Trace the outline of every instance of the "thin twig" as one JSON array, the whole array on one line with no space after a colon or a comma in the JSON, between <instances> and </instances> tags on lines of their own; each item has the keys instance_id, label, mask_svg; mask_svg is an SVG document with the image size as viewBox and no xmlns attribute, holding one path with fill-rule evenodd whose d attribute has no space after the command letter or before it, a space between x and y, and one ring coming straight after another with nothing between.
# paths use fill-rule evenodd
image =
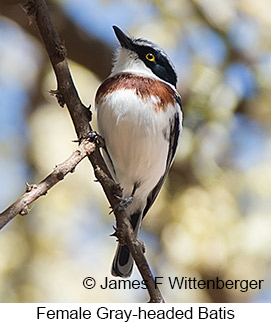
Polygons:
<instances>
[{"instance_id":1,"label":"thin twig","mask_svg":"<svg viewBox=\"0 0 271 323\"><path fill-rule=\"evenodd\" d=\"M10 221L18 214L25 215L29 213L29 207L31 203L32 203L40 197L46 195L48 191L60 181L64 179L67 174L74 172L76 166L89 154L94 151L95 145L87 140L83 140L74 153L66 160L60 164L56 166L52 172L38 184L26 184L26 189L24 194L19 198L10 206L0 214L0 230Z\"/></svg>"}]
</instances>

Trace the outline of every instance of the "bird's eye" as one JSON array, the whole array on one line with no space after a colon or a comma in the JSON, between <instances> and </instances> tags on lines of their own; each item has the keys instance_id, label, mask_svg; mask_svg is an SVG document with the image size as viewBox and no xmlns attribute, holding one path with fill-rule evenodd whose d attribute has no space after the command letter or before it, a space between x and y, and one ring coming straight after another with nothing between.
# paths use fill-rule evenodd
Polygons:
<instances>
[{"instance_id":1,"label":"bird's eye","mask_svg":"<svg viewBox=\"0 0 271 323\"><path fill-rule=\"evenodd\" d=\"M152 62L155 61L155 56L151 53L147 53L145 57L146 57L146 59Z\"/></svg>"}]
</instances>

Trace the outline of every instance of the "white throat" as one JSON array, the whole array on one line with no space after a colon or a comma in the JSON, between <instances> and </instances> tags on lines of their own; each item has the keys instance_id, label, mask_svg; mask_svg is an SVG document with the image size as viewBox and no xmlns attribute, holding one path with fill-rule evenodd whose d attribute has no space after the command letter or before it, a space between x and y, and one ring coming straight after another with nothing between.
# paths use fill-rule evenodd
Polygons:
<instances>
[{"instance_id":1,"label":"white throat","mask_svg":"<svg viewBox=\"0 0 271 323\"><path fill-rule=\"evenodd\" d=\"M113 76L120 73L131 73L139 75L142 75L154 78L158 78L144 63L138 56L135 52L129 50L124 48L120 48L116 51L115 55L114 62L110 76Z\"/></svg>"}]
</instances>

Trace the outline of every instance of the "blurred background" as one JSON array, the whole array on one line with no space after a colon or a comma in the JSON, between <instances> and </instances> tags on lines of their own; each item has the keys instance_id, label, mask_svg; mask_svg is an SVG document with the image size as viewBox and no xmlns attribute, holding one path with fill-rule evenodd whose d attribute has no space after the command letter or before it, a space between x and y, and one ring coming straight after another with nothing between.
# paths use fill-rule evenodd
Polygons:
<instances>
[{"instance_id":1,"label":"blurred background","mask_svg":"<svg viewBox=\"0 0 271 323\"><path fill-rule=\"evenodd\" d=\"M112 53L117 44L112 28L113 23L132 35L146 38L157 43L166 50L176 67L179 79L178 89L182 96L184 119L184 127L177 156L167 181L155 204L144 221L140 238L144 241L147 249L146 255L156 276L173 277L195 277L199 279L212 279L218 276L222 279L264 279L263 289L244 292L229 290L171 290L167 284L161 285L161 291L168 302L271 302L271 160L270 137L271 127L271 2L267 0L117 0L47 0L54 23L67 48L70 68L82 101L87 106L92 105L97 86L110 73ZM145 302L148 298L145 290L86 290L81 283L86 276L94 277L101 284L106 276L110 277L111 263L116 244L115 239L109 236L113 232L114 218L109 212L108 204L99 183L95 183L92 168L86 159L77 167L76 172L65 179L32 206L30 214L24 217L18 216L0 232L0 302ZM2 0L0 4L0 212L24 192L26 182L37 183L76 149L76 136L66 108L61 109L48 91L56 88L56 81L46 53L39 39L37 29L29 22L18 1ZM136 268L131 279L141 279Z\"/></svg>"}]
</instances>

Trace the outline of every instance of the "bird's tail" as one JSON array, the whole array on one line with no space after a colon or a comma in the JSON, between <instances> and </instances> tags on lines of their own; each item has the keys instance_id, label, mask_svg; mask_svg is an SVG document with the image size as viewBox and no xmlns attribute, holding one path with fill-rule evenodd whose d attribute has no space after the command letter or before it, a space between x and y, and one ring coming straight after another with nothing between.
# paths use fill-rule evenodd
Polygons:
<instances>
[{"instance_id":1,"label":"bird's tail","mask_svg":"<svg viewBox=\"0 0 271 323\"><path fill-rule=\"evenodd\" d=\"M133 259L127 246L126 245L120 246L122 245L118 245L116 253L113 261L112 268L111 272L113 276L121 277L126 278L130 276L132 272L133 266Z\"/></svg>"},{"instance_id":2,"label":"bird's tail","mask_svg":"<svg viewBox=\"0 0 271 323\"><path fill-rule=\"evenodd\" d=\"M113 262L111 272L113 276L126 278L131 276L132 271L133 267L133 263L134 261L130 253L129 249L126 245L122 245L118 244L118 245L115 256L113 260ZM133 214L130 217L130 221L133 228L136 236L138 235L138 233L140 226L141 222L141 218L142 212L138 212Z\"/></svg>"}]
</instances>

